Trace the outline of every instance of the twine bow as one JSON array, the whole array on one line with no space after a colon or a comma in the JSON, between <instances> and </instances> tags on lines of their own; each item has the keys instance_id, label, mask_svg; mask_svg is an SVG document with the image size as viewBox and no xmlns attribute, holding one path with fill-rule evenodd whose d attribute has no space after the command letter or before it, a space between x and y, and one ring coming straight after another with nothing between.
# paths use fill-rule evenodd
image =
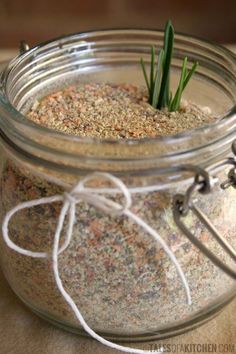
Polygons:
<instances>
[{"instance_id":1,"label":"twine bow","mask_svg":"<svg viewBox=\"0 0 236 354\"><path fill-rule=\"evenodd\" d=\"M144 350L126 347L111 342L100 336L89 327L74 301L64 288L60 276L58 266L58 255L64 251L70 243L73 233L73 228L76 218L76 206L78 203L85 202L104 212L114 217L124 215L142 228L160 244L176 268L185 289L188 302L191 305L191 298L189 286L182 269L177 260L174 254L166 243L154 229L138 216L129 210L132 204L131 194L129 190L123 182L118 178L108 173L95 173L87 176L76 184L69 192L65 192L61 195L57 195L24 202L11 209L6 215L3 221L2 228L3 238L9 248L23 255L38 258L44 258L48 257L48 253L44 252L35 252L22 248L17 245L9 238L8 227L10 220L15 213L21 210L44 204L49 204L55 202L62 202L62 207L58 218L57 225L54 237L52 253L51 253L54 275L56 284L63 297L73 311L84 330L94 338L103 344L117 350L130 353L142 354L149 352ZM102 178L112 183L120 192L124 198L123 205L118 203L93 191L93 188L88 188L84 185L90 181L97 178ZM68 224L66 230L66 236L63 245L59 248L61 234L64 222L68 214ZM154 351L154 353L159 354L163 352L162 351Z\"/></svg>"}]
</instances>

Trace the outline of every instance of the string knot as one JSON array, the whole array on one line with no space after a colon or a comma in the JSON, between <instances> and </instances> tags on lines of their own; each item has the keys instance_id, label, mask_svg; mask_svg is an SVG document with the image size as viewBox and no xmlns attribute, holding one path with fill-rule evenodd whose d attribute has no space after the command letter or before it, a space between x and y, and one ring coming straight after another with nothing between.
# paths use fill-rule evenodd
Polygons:
<instances>
[{"instance_id":1,"label":"string knot","mask_svg":"<svg viewBox=\"0 0 236 354\"><path fill-rule=\"evenodd\" d=\"M110 214L114 216L123 214L131 207L132 203L131 195L129 190L121 180L114 176L107 173L101 173L97 172L85 177L85 178L78 182L76 186L72 188L70 192L64 192L64 197L66 201L70 204L74 204L78 203L82 201L87 203L104 212L105 213ZM121 205L113 200L94 192L92 188L86 187L86 184L97 178L102 178L107 181L112 183L119 191L123 197L123 201Z\"/></svg>"},{"instance_id":2,"label":"string knot","mask_svg":"<svg viewBox=\"0 0 236 354\"><path fill-rule=\"evenodd\" d=\"M70 204L75 204L79 201L78 200L75 196L68 192L64 192L64 201L68 202Z\"/></svg>"}]
</instances>

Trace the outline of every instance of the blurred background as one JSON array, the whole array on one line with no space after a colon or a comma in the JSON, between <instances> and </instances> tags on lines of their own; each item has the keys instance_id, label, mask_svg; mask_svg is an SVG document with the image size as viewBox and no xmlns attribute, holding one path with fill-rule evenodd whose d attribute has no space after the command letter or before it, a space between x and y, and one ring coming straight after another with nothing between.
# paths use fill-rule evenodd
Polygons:
<instances>
[{"instance_id":1,"label":"blurred background","mask_svg":"<svg viewBox=\"0 0 236 354\"><path fill-rule=\"evenodd\" d=\"M176 31L184 32L222 43L236 43L236 0L158 0L63 0L0 0L0 48L18 48L19 40L24 39L28 42L30 46L51 38L64 34L92 29L112 27L138 27L163 28L167 19L171 19L175 27Z\"/></svg>"}]
</instances>

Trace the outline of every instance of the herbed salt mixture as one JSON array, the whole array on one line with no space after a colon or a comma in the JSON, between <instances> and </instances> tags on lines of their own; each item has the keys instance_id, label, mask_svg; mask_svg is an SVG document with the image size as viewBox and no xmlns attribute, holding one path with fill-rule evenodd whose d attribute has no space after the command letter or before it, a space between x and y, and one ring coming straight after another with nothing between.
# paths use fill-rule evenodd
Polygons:
<instances>
[{"instance_id":1,"label":"herbed salt mixture","mask_svg":"<svg viewBox=\"0 0 236 354\"><path fill-rule=\"evenodd\" d=\"M70 87L46 97L39 102L35 102L27 117L33 121L44 126L70 134L80 136L103 138L113 138L117 139L132 138L154 137L175 134L201 126L213 122L215 118L211 115L208 107L201 108L192 103L183 102L179 111L175 112L168 112L168 110L157 110L147 103L147 93L144 88L129 84L118 85L90 83L86 84Z\"/></svg>"},{"instance_id":2,"label":"herbed salt mixture","mask_svg":"<svg viewBox=\"0 0 236 354\"><path fill-rule=\"evenodd\" d=\"M210 304L232 286L232 281L218 269L189 242L178 230L172 218L172 199L177 190L173 188L159 192L151 192L132 195L132 210L156 230L172 249L183 268L191 288L193 305L187 306L185 293L174 266L159 245L138 226L124 216L114 217L105 214L86 203L81 203L77 205L73 237L69 247L59 257L59 267L64 286L76 303L90 326L96 331L127 335L152 332L171 323L175 324L187 319ZM172 113L154 110L147 102L144 89L133 85L116 85L91 83L70 87L52 94L35 103L29 112L28 117L35 122L44 126L78 136L120 139L150 137L173 134L213 122L214 118L206 108L201 108L192 103L183 102L179 112ZM2 245L2 258L5 272L12 286L21 298L37 311L47 317L71 326L80 326L58 291L53 278L51 259L35 259L17 254ZM36 251L51 252L52 242L61 205L59 202L23 210L15 215L10 225L10 236L19 246ZM62 193L62 189L14 162L10 159L6 162L2 180L4 213L21 202ZM220 232L233 243L236 229L231 223L236 205L236 201L230 189L223 192L219 188L199 202L199 206L204 210ZM205 244L224 259L225 256L199 222L190 214L185 222ZM121 196L117 195L113 199L120 201Z\"/></svg>"}]
</instances>

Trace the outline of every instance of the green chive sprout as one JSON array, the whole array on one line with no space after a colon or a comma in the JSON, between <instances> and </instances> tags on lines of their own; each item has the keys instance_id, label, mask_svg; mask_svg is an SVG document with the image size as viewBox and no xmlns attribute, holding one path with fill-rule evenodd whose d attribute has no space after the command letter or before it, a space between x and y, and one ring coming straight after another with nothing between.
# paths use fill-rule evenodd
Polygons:
<instances>
[{"instance_id":1,"label":"green chive sprout","mask_svg":"<svg viewBox=\"0 0 236 354\"><path fill-rule=\"evenodd\" d=\"M190 70L187 69L188 59L187 57L184 58L182 66L180 79L175 95L172 95L170 88L170 75L171 63L173 54L174 42L174 28L170 20L166 24L165 28L164 41L164 48L160 50L157 59L157 64L156 61L156 54L154 45L151 48L151 56L150 71L149 78L147 72L143 58L142 57L140 61L148 91L148 101L153 107L157 109L161 109L167 106L169 111L177 111L180 106L181 99L183 92L195 71L199 63L195 62Z\"/></svg>"}]
</instances>

